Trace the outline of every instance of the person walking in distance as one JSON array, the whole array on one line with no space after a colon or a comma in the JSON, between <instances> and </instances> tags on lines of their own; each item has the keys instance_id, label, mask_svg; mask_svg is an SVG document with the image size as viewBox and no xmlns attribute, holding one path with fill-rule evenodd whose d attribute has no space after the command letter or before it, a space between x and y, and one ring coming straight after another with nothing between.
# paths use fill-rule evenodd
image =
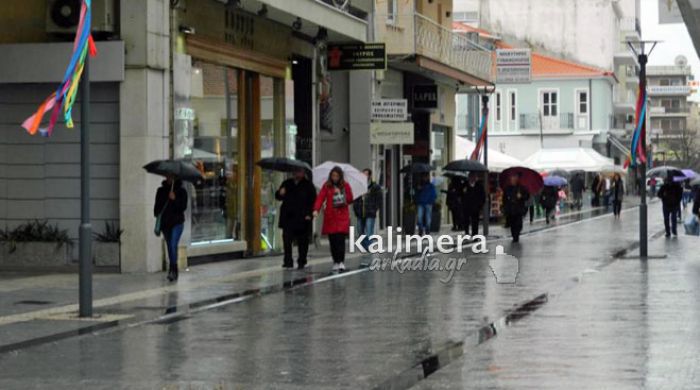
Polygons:
<instances>
[{"instance_id":1,"label":"person walking in distance","mask_svg":"<svg viewBox=\"0 0 700 390\"><path fill-rule=\"evenodd\" d=\"M175 281L179 278L178 265L178 246L184 227L185 216L184 213L187 208L188 198L187 191L183 188L182 181L170 174L158 189L155 196L154 212L154 216L160 219L160 230L166 243L169 262L169 269L167 277L170 282Z\"/></svg>"},{"instance_id":2,"label":"person walking in distance","mask_svg":"<svg viewBox=\"0 0 700 390\"><path fill-rule=\"evenodd\" d=\"M372 171L368 168L363 170L363 172L367 178L368 188L368 192L358 199L353 202L353 208L357 221L358 235L367 235L361 244L367 250L371 242L369 237L373 235L377 214L382 204L382 189L377 183L372 180Z\"/></svg>"},{"instance_id":3,"label":"person walking in distance","mask_svg":"<svg viewBox=\"0 0 700 390\"><path fill-rule=\"evenodd\" d=\"M669 177L660 188L657 195L662 201L662 207L666 237L670 237L672 235L677 236L677 212L681 202L682 194L682 188L679 184L674 182L670 176Z\"/></svg>"},{"instance_id":4,"label":"person walking in distance","mask_svg":"<svg viewBox=\"0 0 700 390\"><path fill-rule=\"evenodd\" d=\"M336 166L330 172L327 180L322 187L316 198L313 209L313 216L316 217L321 209L325 205L323 222L322 227L322 234L327 235L329 242L331 254L334 263L333 268L333 272L341 272L345 271L345 266L344 262L345 254L345 242L346 238L349 233L350 219L349 206L353 201L353 196L351 187L344 179L344 175L343 171L340 167Z\"/></svg>"},{"instance_id":5,"label":"person walking in distance","mask_svg":"<svg viewBox=\"0 0 700 390\"><path fill-rule=\"evenodd\" d=\"M308 180L304 169L300 168L293 172L293 177L284 181L276 192L275 198L282 202L278 227L282 229L284 255L283 260L283 268L290 269L294 267L293 254L293 242L297 243L299 255L297 262L298 270L306 267L309 243L312 227L312 220L314 201L316 197L316 190L312 182Z\"/></svg>"},{"instance_id":6,"label":"person walking in distance","mask_svg":"<svg viewBox=\"0 0 700 390\"><path fill-rule=\"evenodd\" d=\"M583 193L585 189L585 183L583 178L580 173L576 173L571 180L570 186L573 197L573 209L581 210L583 202Z\"/></svg>"},{"instance_id":7,"label":"person walking in distance","mask_svg":"<svg viewBox=\"0 0 700 390\"><path fill-rule=\"evenodd\" d=\"M619 219L621 215L622 203L625 191L624 187L624 183L622 179L620 174L616 173L613 178L612 191L613 212L616 219Z\"/></svg>"},{"instance_id":8,"label":"person walking in distance","mask_svg":"<svg viewBox=\"0 0 700 390\"><path fill-rule=\"evenodd\" d=\"M437 198L437 194L435 186L431 183L429 174L424 174L417 188L416 194L417 213L418 235L430 234L432 212L432 208Z\"/></svg>"},{"instance_id":9,"label":"person walking in distance","mask_svg":"<svg viewBox=\"0 0 700 390\"><path fill-rule=\"evenodd\" d=\"M465 233L466 235L470 234L469 228L471 228L471 237L478 235L479 220L486 198L484 188L482 183L477 181L477 174L473 172L469 174L468 180L463 189L462 203L464 212L463 217Z\"/></svg>"},{"instance_id":10,"label":"person walking in distance","mask_svg":"<svg viewBox=\"0 0 700 390\"><path fill-rule=\"evenodd\" d=\"M599 207L600 205L600 194L599 189L601 181L601 177L600 174L599 174L594 177L591 187L591 206L594 207Z\"/></svg>"},{"instance_id":11,"label":"person walking in distance","mask_svg":"<svg viewBox=\"0 0 700 390\"><path fill-rule=\"evenodd\" d=\"M540 203L544 209L546 224L550 224L550 220L554 215L554 211L556 207L558 200L558 188L553 186L545 186L542 191L540 197Z\"/></svg>"},{"instance_id":12,"label":"person walking in distance","mask_svg":"<svg viewBox=\"0 0 700 390\"><path fill-rule=\"evenodd\" d=\"M523 223L523 217L525 216L527 209L527 202L529 198L529 194L527 188L520 184L520 179L519 175L514 175L509 178L509 185L504 189L503 200L504 213L506 217L506 221L511 231L512 238L515 243L519 242L519 239Z\"/></svg>"},{"instance_id":13,"label":"person walking in distance","mask_svg":"<svg viewBox=\"0 0 700 390\"><path fill-rule=\"evenodd\" d=\"M459 177L452 177L450 180L447 191L442 190L446 193L446 204L451 213L453 222L452 231L458 231L463 229L463 215L464 211L462 199L462 194L464 186L463 178Z\"/></svg>"}]
</instances>

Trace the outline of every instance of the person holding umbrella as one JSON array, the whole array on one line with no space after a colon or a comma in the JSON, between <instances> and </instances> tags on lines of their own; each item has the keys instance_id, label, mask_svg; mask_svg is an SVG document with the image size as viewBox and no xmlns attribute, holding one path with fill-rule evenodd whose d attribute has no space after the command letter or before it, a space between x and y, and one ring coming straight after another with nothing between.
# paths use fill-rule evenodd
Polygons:
<instances>
[{"instance_id":1,"label":"person holding umbrella","mask_svg":"<svg viewBox=\"0 0 700 390\"><path fill-rule=\"evenodd\" d=\"M450 181L447 190L442 192L446 192L446 204L452 216L453 222L452 231L458 231L462 229L463 225L463 203L461 197L464 190L465 184L462 177L455 174L449 176Z\"/></svg>"},{"instance_id":2,"label":"person holding umbrella","mask_svg":"<svg viewBox=\"0 0 700 390\"><path fill-rule=\"evenodd\" d=\"M437 198L437 194L435 186L430 180L430 173L424 173L421 178L421 180L418 184L416 190L417 220L419 235L429 234L430 232L432 213L432 208Z\"/></svg>"},{"instance_id":3,"label":"person holding umbrella","mask_svg":"<svg viewBox=\"0 0 700 390\"><path fill-rule=\"evenodd\" d=\"M585 189L585 183L583 178L580 172L576 172L570 182L570 186L573 197L573 208L576 209L581 210L583 202L583 193Z\"/></svg>"},{"instance_id":4,"label":"person holding umbrella","mask_svg":"<svg viewBox=\"0 0 700 390\"><path fill-rule=\"evenodd\" d=\"M156 233L162 233L164 239L166 243L167 251L169 262L169 268L167 279L172 282L177 280L179 276L178 267L178 246L184 227L185 216L184 213L187 207L188 197L187 191L182 187L182 180L176 178L175 174L168 174L156 192L154 208L154 215L157 219Z\"/></svg>"},{"instance_id":5,"label":"person holding umbrella","mask_svg":"<svg viewBox=\"0 0 700 390\"><path fill-rule=\"evenodd\" d=\"M657 195L662 201L662 207L666 237L670 237L672 235L677 236L677 217L680 206L682 195L682 188L678 183L674 182L671 175L669 175L657 193Z\"/></svg>"},{"instance_id":6,"label":"person holding umbrella","mask_svg":"<svg viewBox=\"0 0 700 390\"><path fill-rule=\"evenodd\" d=\"M523 220L527 210L527 202L530 196L527 188L520 184L520 174L517 173L510 175L508 185L504 187L503 201L504 213L506 217L506 221L511 231L513 243L519 242L520 234L522 230Z\"/></svg>"},{"instance_id":7,"label":"person holding umbrella","mask_svg":"<svg viewBox=\"0 0 700 390\"><path fill-rule=\"evenodd\" d=\"M283 182L275 194L276 199L282 202L278 227L282 229L284 255L283 260L283 268L290 269L294 267L293 256L293 241L297 243L299 256L297 262L298 269L304 269L307 262L308 247L312 228L312 218L314 202L316 195L316 190L311 181L307 179L305 168L298 167L294 170L293 176Z\"/></svg>"},{"instance_id":8,"label":"person holding umbrella","mask_svg":"<svg viewBox=\"0 0 700 390\"><path fill-rule=\"evenodd\" d=\"M471 236L473 237L478 234L478 230L480 215L486 200L486 196L483 184L477 182L477 175L475 172L471 172L468 177L468 181L464 186L462 191L463 219L463 223L466 235L469 235L469 230L471 226Z\"/></svg>"},{"instance_id":9,"label":"person holding umbrella","mask_svg":"<svg viewBox=\"0 0 700 390\"><path fill-rule=\"evenodd\" d=\"M540 203L544 209L546 224L549 224L557 203L559 199L558 196L558 187L551 185L545 185L541 193L540 198Z\"/></svg>"},{"instance_id":10,"label":"person holding umbrella","mask_svg":"<svg viewBox=\"0 0 700 390\"><path fill-rule=\"evenodd\" d=\"M326 182L322 185L321 189L316 198L313 209L313 216L316 217L321 209L325 205L324 216L322 228L322 234L328 235L331 254L334 263L333 268L333 272L341 272L345 271L344 259L345 255L345 240L349 232L350 220L349 205L352 203L354 198L351 186L344 179L344 172L338 165L331 169Z\"/></svg>"}]
</instances>

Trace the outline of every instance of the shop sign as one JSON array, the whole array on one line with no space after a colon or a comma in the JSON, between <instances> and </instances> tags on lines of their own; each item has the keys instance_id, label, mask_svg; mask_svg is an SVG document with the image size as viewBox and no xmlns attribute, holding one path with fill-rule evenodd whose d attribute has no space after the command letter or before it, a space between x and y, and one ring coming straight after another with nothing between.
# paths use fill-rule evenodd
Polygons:
<instances>
[{"instance_id":1,"label":"shop sign","mask_svg":"<svg viewBox=\"0 0 700 390\"><path fill-rule=\"evenodd\" d=\"M357 44L329 44L327 48L327 67L329 71L344 70L385 70L387 66L385 43L359 43Z\"/></svg>"},{"instance_id":2,"label":"shop sign","mask_svg":"<svg viewBox=\"0 0 700 390\"><path fill-rule=\"evenodd\" d=\"M419 109L434 109L438 108L438 90L437 85L414 85L412 93L413 103L413 107Z\"/></svg>"},{"instance_id":3,"label":"shop sign","mask_svg":"<svg viewBox=\"0 0 700 390\"><path fill-rule=\"evenodd\" d=\"M504 83L508 84L519 83L529 83L531 80L531 49L498 49L496 52L496 83Z\"/></svg>"},{"instance_id":4,"label":"shop sign","mask_svg":"<svg viewBox=\"0 0 700 390\"><path fill-rule=\"evenodd\" d=\"M414 122L374 122L370 124L370 144L414 144Z\"/></svg>"},{"instance_id":5,"label":"shop sign","mask_svg":"<svg viewBox=\"0 0 700 390\"><path fill-rule=\"evenodd\" d=\"M371 120L376 121L406 121L407 117L407 99L373 99L371 105Z\"/></svg>"},{"instance_id":6,"label":"shop sign","mask_svg":"<svg viewBox=\"0 0 700 390\"><path fill-rule=\"evenodd\" d=\"M181 108L176 108L175 111L174 116L176 120L194 120L195 118L195 114L193 109L192 108L184 107L179 107Z\"/></svg>"}]
</instances>

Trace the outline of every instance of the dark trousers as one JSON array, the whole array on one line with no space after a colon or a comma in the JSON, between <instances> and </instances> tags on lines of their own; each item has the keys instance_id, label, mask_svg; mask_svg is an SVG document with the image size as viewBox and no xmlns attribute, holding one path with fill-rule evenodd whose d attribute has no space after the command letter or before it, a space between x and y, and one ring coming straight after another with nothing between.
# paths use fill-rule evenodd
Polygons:
<instances>
[{"instance_id":1,"label":"dark trousers","mask_svg":"<svg viewBox=\"0 0 700 390\"><path fill-rule=\"evenodd\" d=\"M533 204L528 207L529 219L531 225L534 221L535 213L535 205Z\"/></svg>"},{"instance_id":2,"label":"dark trousers","mask_svg":"<svg viewBox=\"0 0 700 390\"><path fill-rule=\"evenodd\" d=\"M345 244L346 234L340 233L336 233L334 234L329 234L328 238L330 246L331 255L333 259L334 263L339 263L344 262L345 254Z\"/></svg>"},{"instance_id":3,"label":"dark trousers","mask_svg":"<svg viewBox=\"0 0 700 390\"><path fill-rule=\"evenodd\" d=\"M305 265L307 262L307 258L309 243L309 233L306 231L296 231L289 229L284 229L283 232L284 265L287 266L293 266L293 243L295 240L298 246L299 256L297 261L298 265Z\"/></svg>"},{"instance_id":4,"label":"dark trousers","mask_svg":"<svg viewBox=\"0 0 700 390\"><path fill-rule=\"evenodd\" d=\"M518 241L520 234L522 230L523 223L523 219L521 215L511 215L513 214L507 216L507 222L510 227L512 237L514 241Z\"/></svg>"},{"instance_id":5,"label":"dark trousers","mask_svg":"<svg viewBox=\"0 0 700 390\"><path fill-rule=\"evenodd\" d=\"M544 209L545 215L546 223L549 223L550 219L553 215L555 210L555 207L548 207Z\"/></svg>"},{"instance_id":6,"label":"dark trousers","mask_svg":"<svg viewBox=\"0 0 700 390\"><path fill-rule=\"evenodd\" d=\"M474 236L478 234L479 223L480 215L480 210L473 211L475 210L465 210L463 217L464 217L463 221L463 225L465 230L465 234L469 235L469 230L471 227L471 236Z\"/></svg>"},{"instance_id":7,"label":"dark trousers","mask_svg":"<svg viewBox=\"0 0 700 390\"><path fill-rule=\"evenodd\" d=\"M621 200L614 200L613 203L613 212L615 216L619 216L621 214L622 202Z\"/></svg>"},{"instance_id":8,"label":"dark trousers","mask_svg":"<svg viewBox=\"0 0 700 390\"><path fill-rule=\"evenodd\" d=\"M664 223L666 234L668 237L672 232L675 236L677 233L677 211L678 213L677 207L668 207L664 205L662 209L663 213Z\"/></svg>"},{"instance_id":9,"label":"dark trousers","mask_svg":"<svg viewBox=\"0 0 700 390\"><path fill-rule=\"evenodd\" d=\"M463 213L460 206L459 205L455 205L450 208L451 213L453 221L453 228L456 229L461 229L464 225Z\"/></svg>"}]
</instances>

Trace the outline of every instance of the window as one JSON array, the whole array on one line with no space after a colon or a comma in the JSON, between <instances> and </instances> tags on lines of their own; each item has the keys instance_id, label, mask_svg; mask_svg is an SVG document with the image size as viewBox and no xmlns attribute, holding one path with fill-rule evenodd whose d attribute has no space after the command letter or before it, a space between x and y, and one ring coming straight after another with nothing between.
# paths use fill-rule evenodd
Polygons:
<instances>
[{"instance_id":1,"label":"window","mask_svg":"<svg viewBox=\"0 0 700 390\"><path fill-rule=\"evenodd\" d=\"M546 91L542 93L542 102L543 116L548 117L553 117L557 116L558 109L558 105L557 92L555 91Z\"/></svg>"},{"instance_id":2,"label":"window","mask_svg":"<svg viewBox=\"0 0 700 390\"><path fill-rule=\"evenodd\" d=\"M387 0L387 23L391 24L395 24L396 23L397 15L397 4L398 0Z\"/></svg>"},{"instance_id":3,"label":"window","mask_svg":"<svg viewBox=\"0 0 700 390\"><path fill-rule=\"evenodd\" d=\"M670 85L669 80L667 79L660 79L659 81L659 85L662 86L666 86Z\"/></svg>"},{"instance_id":4,"label":"window","mask_svg":"<svg viewBox=\"0 0 700 390\"><path fill-rule=\"evenodd\" d=\"M516 99L516 94L514 90L509 93L510 97L510 121L515 121L516 119L517 112Z\"/></svg>"},{"instance_id":5,"label":"window","mask_svg":"<svg viewBox=\"0 0 700 390\"><path fill-rule=\"evenodd\" d=\"M501 109L502 107L501 94L502 93L498 92L496 94L496 121L501 121Z\"/></svg>"},{"instance_id":6,"label":"window","mask_svg":"<svg viewBox=\"0 0 700 390\"><path fill-rule=\"evenodd\" d=\"M578 94L578 108L579 114L587 114L588 112L588 92L586 91L579 91Z\"/></svg>"}]
</instances>

